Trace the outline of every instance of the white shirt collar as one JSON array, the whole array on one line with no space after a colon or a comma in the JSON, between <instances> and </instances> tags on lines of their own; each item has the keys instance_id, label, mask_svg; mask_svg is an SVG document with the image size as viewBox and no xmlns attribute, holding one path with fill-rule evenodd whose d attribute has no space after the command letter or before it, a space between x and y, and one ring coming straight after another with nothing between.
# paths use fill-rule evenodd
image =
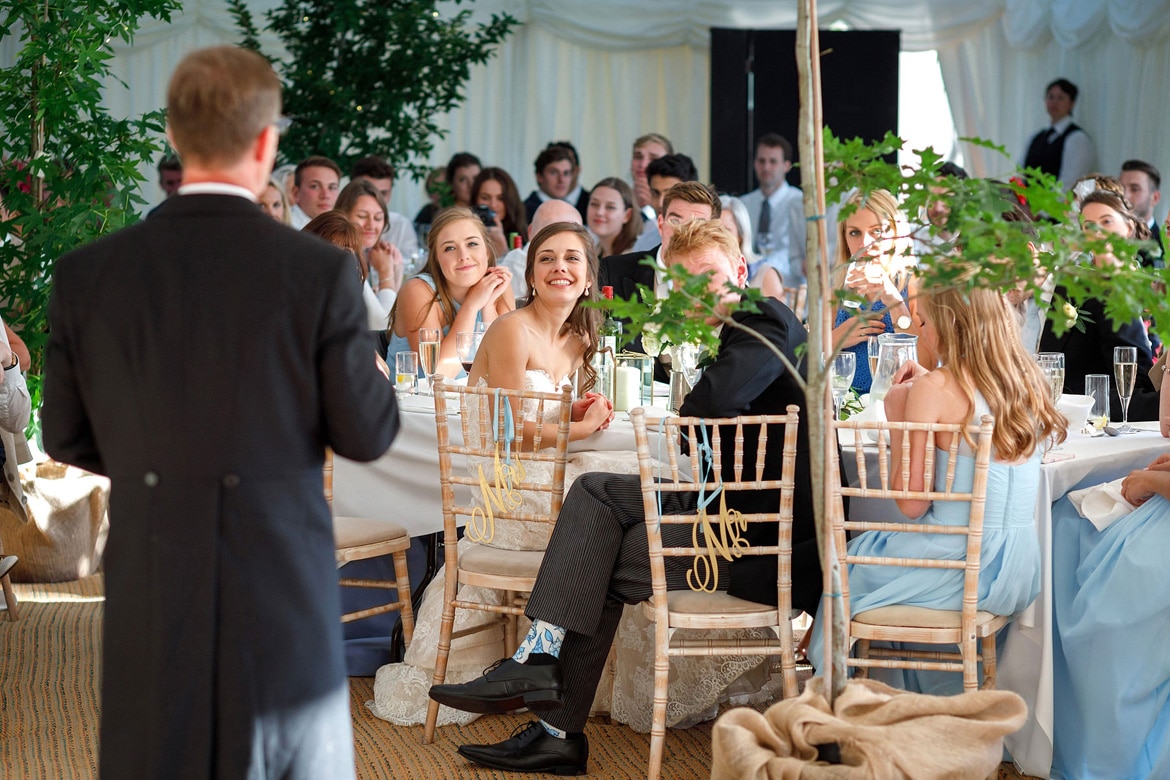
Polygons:
<instances>
[{"instance_id":1,"label":"white shirt collar","mask_svg":"<svg viewBox=\"0 0 1170 780\"><path fill-rule=\"evenodd\" d=\"M771 207L775 208L779 203L780 199L784 193L786 189L791 187L786 180L783 180L778 188L769 196L766 199L769 203Z\"/></svg>"},{"instance_id":2,"label":"white shirt collar","mask_svg":"<svg viewBox=\"0 0 1170 780\"><path fill-rule=\"evenodd\" d=\"M1071 114L1066 116L1057 122L1051 125L1051 129L1056 131L1059 135L1073 123L1073 118Z\"/></svg>"},{"instance_id":3,"label":"white shirt collar","mask_svg":"<svg viewBox=\"0 0 1170 780\"><path fill-rule=\"evenodd\" d=\"M247 189L241 186L224 182L202 182L198 183L187 184L180 186L177 192L180 195L197 195L212 194L236 196L245 198L254 203L259 203L256 195Z\"/></svg>"}]
</instances>

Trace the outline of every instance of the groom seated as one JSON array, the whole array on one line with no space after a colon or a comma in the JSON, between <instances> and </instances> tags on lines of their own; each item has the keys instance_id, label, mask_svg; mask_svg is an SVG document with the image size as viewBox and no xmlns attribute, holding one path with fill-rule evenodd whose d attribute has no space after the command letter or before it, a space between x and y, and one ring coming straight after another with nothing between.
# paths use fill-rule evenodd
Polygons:
<instances>
[{"instance_id":1,"label":"groom seated","mask_svg":"<svg viewBox=\"0 0 1170 780\"><path fill-rule=\"evenodd\" d=\"M458 752L477 763L508 771L582 774L587 766L588 740L582 731L625 604L637 604L651 596L651 576L639 476L590 473L578 478L565 499L525 612L533 625L514 656L499 662L479 678L466 683L433 686L429 696L440 703L470 712L500 713L526 706L542 715L512 738L493 745L462 745ZM723 326L715 361L708 366L679 410L682 416L720 417L783 414L790 403L804 408L804 395L796 379L766 345L739 328ZM735 298L724 283L745 286L747 268L734 237L715 220L695 220L677 227L663 258L668 266L680 264L691 274L711 273L711 285L729 302ZM813 521L807 429L801 425L798 446L793 536L793 606L814 613L820 597L821 579ZM776 605L776 558L751 556L722 564L718 582L733 596ZM807 340L803 325L787 307L771 298L762 300L757 314L736 313L734 319L762 335L798 366L797 348ZM776 511L777 491L728 494L728 506L746 513ZM783 439L775 437L765 459L765 479L780 479ZM669 588L684 589L689 560L669 557L666 564ZM662 497L663 512L695 511L693 494L668 493ZM776 544L775 527L771 527L772 538L748 538L751 544ZM690 528L669 525L662 533L676 532L690 539Z\"/></svg>"}]
</instances>

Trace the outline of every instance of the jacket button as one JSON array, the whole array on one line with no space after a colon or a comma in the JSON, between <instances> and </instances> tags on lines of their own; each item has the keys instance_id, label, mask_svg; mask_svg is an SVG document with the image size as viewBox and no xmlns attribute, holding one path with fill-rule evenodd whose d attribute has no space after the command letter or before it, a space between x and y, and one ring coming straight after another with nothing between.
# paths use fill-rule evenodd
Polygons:
<instances>
[{"instance_id":1,"label":"jacket button","mask_svg":"<svg viewBox=\"0 0 1170 780\"><path fill-rule=\"evenodd\" d=\"M221 481L222 485L226 488L235 488L239 486L240 482L239 476L235 474L226 474Z\"/></svg>"},{"instance_id":2,"label":"jacket button","mask_svg":"<svg viewBox=\"0 0 1170 780\"><path fill-rule=\"evenodd\" d=\"M157 473L153 472L147 472L144 476L144 482L146 486L151 487L156 486L159 482L159 477Z\"/></svg>"}]
</instances>

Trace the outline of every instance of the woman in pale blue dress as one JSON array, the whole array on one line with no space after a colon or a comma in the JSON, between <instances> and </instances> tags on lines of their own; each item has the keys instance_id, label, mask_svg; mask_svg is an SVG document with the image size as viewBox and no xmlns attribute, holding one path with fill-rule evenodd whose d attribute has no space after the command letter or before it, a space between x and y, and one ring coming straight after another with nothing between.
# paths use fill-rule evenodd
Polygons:
<instances>
[{"instance_id":1,"label":"woman in pale blue dress","mask_svg":"<svg viewBox=\"0 0 1170 780\"><path fill-rule=\"evenodd\" d=\"M994 415L993 461L989 469L979 584L978 609L1008 615L1021 611L1038 595L1040 580L1040 553L1033 522L1042 443L1052 435L1063 439L1067 422L1056 410L1042 374L1021 344L1018 329L1003 297L993 290L973 290L965 295L949 289L922 296L919 309L924 315L919 336L942 361L942 367L930 372L915 363L903 368L885 399L885 415L892 421L951 423L977 422L984 413ZM961 609L963 572L956 570L849 565L850 614L894 604L950 610ZM848 542L851 555L960 559L965 555L966 537L868 531ZM943 673L892 673L874 668L870 675L896 686L928 693L960 693L960 675ZM898 507L908 519L927 524L958 525L967 523L969 504L898 501ZM910 490L924 490L926 433L911 435ZM955 489L970 490L975 462L967 442L962 442L956 472ZM938 434L932 443L936 451L936 486L945 480L950 434ZM817 619L808 657L816 664L823 656L822 621ZM896 436L891 443L891 463L901 461L901 440ZM901 470L894 471L893 488L901 488Z\"/></svg>"},{"instance_id":2,"label":"woman in pale blue dress","mask_svg":"<svg viewBox=\"0 0 1170 780\"><path fill-rule=\"evenodd\" d=\"M1122 494L1139 508L1100 531L1079 515L1066 497L1053 508L1054 705L1053 778L1170 778L1170 569L1166 559L1170 544L1170 455L1162 455L1147 468L1131 473L1123 483Z\"/></svg>"}]
</instances>

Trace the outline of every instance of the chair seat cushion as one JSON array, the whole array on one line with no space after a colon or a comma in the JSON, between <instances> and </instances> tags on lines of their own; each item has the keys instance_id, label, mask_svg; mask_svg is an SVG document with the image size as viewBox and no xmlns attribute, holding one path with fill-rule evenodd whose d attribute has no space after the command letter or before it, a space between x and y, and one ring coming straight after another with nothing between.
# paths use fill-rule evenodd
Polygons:
<instances>
[{"instance_id":1,"label":"chair seat cushion","mask_svg":"<svg viewBox=\"0 0 1170 780\"><path fill-rule=\"evenodd\" d=\"M339 548L358 547L401 538L409 540L408 532L401 526L389 521L355 517L333 517L333 523L335 547Z\"/></svg>"},{"instance_id":2,"label":"chair seat cushion","mask_svg":"<svg viewBox=\"0 0 1170 780\"><path fill-rule=\"evenodd\" d=\"M855 622L872 625L901 626L923 628L960 628L962 615L960 611L939 610L907 605L891 605L862 612L851 618ZM985 626L999 617L990 612L978 611L976 615L976 626Z\"/></svg>"},{"instance_id":3,"label":"chair seat cushion","mask_svg":"<svg viewBox=\"0 0 1170 780\"><path fill-rule=\"evenodd\" d=\"M459 567L462 572L504 577L527 578L535 579L543 559L544 551L514 550L495 548L482 545L473 545L468 549L459 553Z\"/></svg>"},{"instance_id":4,"label":"chair seat cushion","mask_svg":"<svg viewBox=\"0 0 1170 780\"><path fill-rule=\"evenodd\" d=\"M668 607L671 612L687 614L725 614L732 615L765 612L775 612L775 608L767 605L731 596L722 591L709 592L698 592L686 589L668 591L667 596Z\"/></svg>"}]
</instances>

